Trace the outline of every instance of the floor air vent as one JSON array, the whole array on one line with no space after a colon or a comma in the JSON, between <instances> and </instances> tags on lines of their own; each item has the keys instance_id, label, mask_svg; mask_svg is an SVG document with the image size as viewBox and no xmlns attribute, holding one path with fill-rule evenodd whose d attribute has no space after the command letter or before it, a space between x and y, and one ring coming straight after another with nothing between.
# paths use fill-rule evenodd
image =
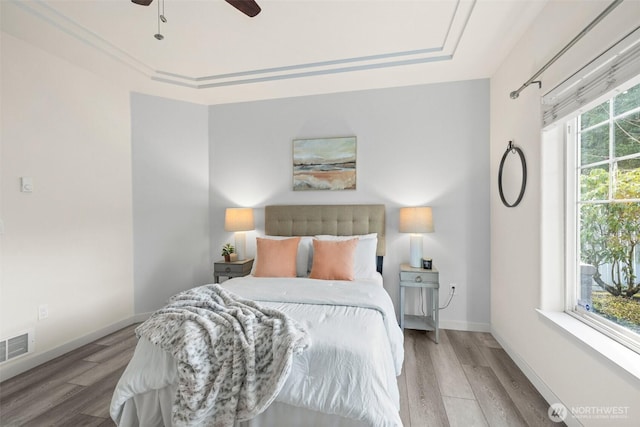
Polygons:
<instances>
[{"instance_id":1,"label":"floor air vent","mask_svg":"<svg viewBox=\"0 0 640 427\"><path fill-rule=\"evenodd\" d=\"M31 351L33 340L33 331L27 331L10 338L4 339L0 341L0 363L4 362L28 353Z\"/></svg>"}]
</instances>

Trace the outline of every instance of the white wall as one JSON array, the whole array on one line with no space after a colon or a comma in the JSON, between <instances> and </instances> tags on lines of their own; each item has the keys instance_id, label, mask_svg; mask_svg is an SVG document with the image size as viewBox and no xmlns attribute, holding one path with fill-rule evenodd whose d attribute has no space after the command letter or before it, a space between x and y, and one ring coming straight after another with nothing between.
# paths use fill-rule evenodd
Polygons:
<instances>
[{"instance_id":1,"label":"white wall","mask_svg":"<svg viewBox=\"0 0 640 427\"><path fill-rule=\"evenodd\" d=\"M432 257L441 274L441 306L445 303L449 283L457 283L461 293L441 315L444 327L467 329L487 329L489 319L489 253L488 80L461 82L214 106L210 107L211 254L219 259L219 250L226 241L233 242L233 235L223 230L225 207L256 207L256 231L247 233L247 251L255 254L255 235L264 233L263 206L271 204L383 203L387 208L387 253L384 264L385 286L397 305L399 263L409 261L409 235L398 233L398 209L403 206L431 205L434 213L435 232L424 236L424 256ZM298 138L344 136L357 136L357 190L292 192L292 140Z\"/></svg>"},{"instance_id":2,"label":"white wall","mask_svg":"<svg viewBox=\"0 0 640 427\"><path fill-rule=\"evenodd\" d=\"M6 34L1 35L2 64L1 99L2 109L1 218L4 224L1 259L0 337L4 338L30 328L35 330L35 354L2 364L0 375L5 378L18 363L26 363L64 344L116 326L133 315L130 120L129 96L127 92L94 75ZM33 177L34 193L20 193L20 176ZM38 321L37 316L39 304L48 304L49 318Z\"/></svg>"},{"instance_id":3,"label":"white wall","mask_svg":"<svg viewBox=\"0 0 640 427\"><path fill-rule=\"evenodd\" d=\"M131 95L132 125L133 203L134 235L134 270L135 314L147 313L162 307L170 296L194 286L212 282L209 246L209 167L208 144L208 110L205 106L134 93Z\"/></svg>"},{"instance_id":4,"label":"white wall","mask_svg":"<svg viewBox=\"0 0 640 427\"><path fill-rule=\"evenodd\" d=\"M552 1L544 10L531 28L491 79L491 290L491 322L494 333L533 376L541 384L567 406L628 406L628 418L614 421L616 426L637 425L640 413L637 403L640 395L640 384L602 358L590 352L539 316L535 310L540 307L541 249L540 241L541 177L541 128L540 97L635 27L640 21L640 1L626 1L546 72L542 75L543 91L533 85L523 91L518 100L511 100L508 95L539 69L603 10L610 2L574 2ZM510 209L503 206L496 191L498 165L509 140L513 140L525 153L529 170L529 179L525 196L520 206ZM603 425L603 419L580 419L584 425Z\"/></svg>"}]
</instances>

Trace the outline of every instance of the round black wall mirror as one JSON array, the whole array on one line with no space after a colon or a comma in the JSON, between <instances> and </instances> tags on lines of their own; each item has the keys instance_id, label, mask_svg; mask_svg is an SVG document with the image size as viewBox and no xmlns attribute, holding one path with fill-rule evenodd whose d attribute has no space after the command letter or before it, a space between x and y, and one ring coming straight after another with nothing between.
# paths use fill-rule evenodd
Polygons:
<instances>
[{"instance_id":1,"label":"round black wall mirror","mask_svg":"<svg viewBox=\"0 0 640 427\"><path fill-rule=\"evenodd\" d=\"M520 203L525 193L527 177L527 170L525 158L522 150L514 145L513 141L509 141L508 147L502 157L499 168L498 179L498 185L499 193L502 203L507 207L515 207ZM511 153L518 156L510 156ZM511 202L507 200L516 200Z\"/></svg>"}]
</instances>

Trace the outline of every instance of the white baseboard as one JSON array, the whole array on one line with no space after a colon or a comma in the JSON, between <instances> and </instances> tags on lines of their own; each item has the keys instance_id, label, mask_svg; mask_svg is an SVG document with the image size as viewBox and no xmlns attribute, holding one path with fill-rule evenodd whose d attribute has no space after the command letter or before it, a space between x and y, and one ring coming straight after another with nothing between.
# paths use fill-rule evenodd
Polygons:
<instances>
[{"instance_id":1,"label":"white baseboard","mask_svg":"<svg viewBox=\"0 0 640 427\"><path fill-rule=\"evenodd\" d=\"M144 320L149 317L150 313L144 313L127 318L112 324L106 327L71 341L47 351L30 356L26 355L12 362L10 362L5 366L0 367L0 381L4 381L38 366L76 349L82 346L90 343L130 325Z\"/></svg>"},{"instance_id":2,"label":"white baseboard","mask_svg":"<svg viewBox=\"0 0 640 427\"><path fill-rule=\"evenodd\" d=\"M555 403L560 403L567 407L535 372L524 360L524 359L509 346L503 338L492 329L491 333L509 356L538 391L550 406ZM569 412L568 417L564 421L568 427L582 427L582 424Z\"/></svg>"}]
</instances>

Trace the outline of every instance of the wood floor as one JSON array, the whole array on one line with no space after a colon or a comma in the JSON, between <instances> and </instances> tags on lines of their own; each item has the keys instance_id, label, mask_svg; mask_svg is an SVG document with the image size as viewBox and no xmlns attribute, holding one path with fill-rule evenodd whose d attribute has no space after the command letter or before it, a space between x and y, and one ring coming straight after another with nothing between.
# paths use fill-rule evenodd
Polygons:
<instances>
[{"instance_id":1,"label":"wood floor","mask_svg":"<svg viewBox=\"0 0 640 427\"><path fill-rule=\"evenodd\" d=\"M557 426L547 416L548 405L491 335L484 333L441 330L439 344L435 344L424 332L405 330L405 359L403 373L398 380L401 398L401 416L405 427L438 426ZM132 325L0 384L0 426L115 426L108 413L113 389L132 355L136 341Z\"/></svg>"}]
</instances>

